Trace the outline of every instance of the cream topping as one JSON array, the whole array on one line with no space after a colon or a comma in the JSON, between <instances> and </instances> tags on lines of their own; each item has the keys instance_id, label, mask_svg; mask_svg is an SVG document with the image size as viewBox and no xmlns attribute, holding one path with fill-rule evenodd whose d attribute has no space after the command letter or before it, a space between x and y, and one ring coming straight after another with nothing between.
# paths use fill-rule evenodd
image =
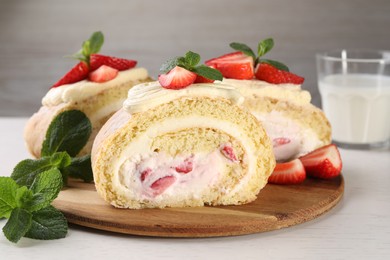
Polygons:
<instances>
[{"instance_id":1,"label":"cream topping","mask_svg":"<svg viewBox=\"0 0 390 260\"><path fill-rule=\"evenodd\" d=\"M60 86L55 88L51 88L42 100L42 105L47 106L54 106L63 103L71 103L79 101L95 95L108 88L116 87L116 86L125 84L130 81L135 81L144 79L148 77L148 71L144 68L134 68L123 71L120 71L115 78L109 81L102 83L97 83L86 80L83 80L73 84L69 84Z\"/></svg>"},{"instance_id":2,"label":"cream topping","mask_svg":"<svg viewBox=\"0 0 390 260\"><path fill-rule=\"evenodd\" d=\"M135 86L129 90L127 99L124 103L124 109L131 114L141 112L182 97L197 97L202 96L213 98L219 97L222 98L227 99L238 105L242 103L244 99L238 91L236 91L234 87L220 83L211 83L193 84L185 88L177 90L167 89L163 88L158 81L145 83Z\"/></svg>"},{"instance_id":3,"label":"cream topping","mask_svg":"<svg viewBox=\"0 0 390 260\"><path fill-rule=\"evenodd\" d=\"M311 96L309 92L301 89L301 85L295 84L273 84L263 81L252 79L254 80L246 80L226 79L224 78L222 82L230 85L235 87L245 98L249 97L264 96L279 99L288 99L296 103L301 104L308 104L311 100Z\"/></svg>"},{"instance_id":4,"label":"cream topping","mask_svg":"<svg viewBox=\"0 0 390 260\"><path fill-rule=\"evenodd\" d=\"M296 158L314 150L318 147L325 145L319 138L313 129L305 127L296 123L296 122L277 111L272 111L266 114L254 113L257 119L261 121L264 128L270 138L274 144L274 149L275 159L278 161L285 161ZM277 145L277 139L287 139L288 143Z\"/></svg>"}]
</instances>

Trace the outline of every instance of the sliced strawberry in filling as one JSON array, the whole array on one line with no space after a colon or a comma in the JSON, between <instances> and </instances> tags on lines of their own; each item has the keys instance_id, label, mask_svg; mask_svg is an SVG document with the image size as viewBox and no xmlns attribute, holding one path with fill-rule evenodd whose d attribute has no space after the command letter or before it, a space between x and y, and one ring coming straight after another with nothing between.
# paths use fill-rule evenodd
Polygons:
<instances>
[{"instance_id":1,"label":"sliced strawberry in filling","mask_svg":"<svg viewBox=\"0 0 390 260\"><path fill-rule=\"evenodd\" d=\"M188 158L187 158L179 165L175 167L175 170L179 173L186 174L192 171L193 169L193 159L194 158L190 157Z\"/></svg>"},{"instance_id":2,"label":"sliced strawberry in filling","mask_svg":"<svg viewBox=\"0 0 390 260\"><path fill-rule=\"evenodd\" d=\"M273 139L273 146L274 148L277 147L290 143L291 141L290 139L282 137L278 138Z\"/></svg>"},{"instance_id":3,"label":"sliced strawberry in filling","mask_svg":"<svg viewBox=\"0 0 390 260\"><path fill-rule=\"evenodd\" d=\"M176 181L176 177L172 176L166 176L159 179L152 183L150 187L153 191L153 195L156 196L161 194L167 189Z\"/></svg>"},{"instance_id":4,"label":"sliced strawberry in filling","mask_svg":"<svg viewBox=\"0 0 390 260\"><path fill-rule=\"evenodd\" d=\"M228 159L233 162L239 162L239 161L233 149L230 145L225 145L220 149L222 150L220 150L223 155Z\"/></svg>"},{"instance_id":5,"label":"sliced strawberry in filling","mask_svg":"<svg viewBox=\"0 0 390 260\"><path fill-rule=\"evenodd\" d=\"M140 178L142 182L146 180L145 179L149 176L152 171L150 168L147 168L147 169L141 172L140 177Z\"/></svg>"}]
</instances>

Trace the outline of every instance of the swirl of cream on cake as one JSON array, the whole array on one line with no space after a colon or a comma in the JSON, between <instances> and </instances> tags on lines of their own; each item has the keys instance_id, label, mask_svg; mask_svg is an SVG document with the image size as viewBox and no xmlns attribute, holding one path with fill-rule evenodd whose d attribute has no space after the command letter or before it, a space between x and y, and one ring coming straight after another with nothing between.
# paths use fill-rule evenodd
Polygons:
<instances>
[{"instance_id":1,"label":"swirl of cream on cake","mask_svg":"<svg viewBox=\"0 0 390 260\"><path fill-rule=\"evenodd\" d=\"M117 87L132 81L136 81L148 78L148 71L144 68L133 68L123 71L119 71L117 77L109 81L102 83L96 83L91 81L85 80L80 81L72 84L68 84L60 86L55 88L51 88L46 95L42 98L42 105L47 106L54 106L58 105L62 103L74 103L88 98L96 95L103 91L109 88Z\"/></svg>"},{"instance_id":2,"label":"swirl of cream on cake","mask_svg":"<svg viewBox=\"0 0 390 260\"><path fill-rule=\"evenodd\" d=\"M220 84L193 84L185 88L177 90L163 88L158 81L155 81L137 85L128 91L128 97L124 103L124 109L130 113L137 113L171 101L183 97L206 97L213 98L220 97L229 100L235 104L239 105L243 103L244 99L240 93L233 87L226 84L218 83Z\"/></svg>"}]
</instances>

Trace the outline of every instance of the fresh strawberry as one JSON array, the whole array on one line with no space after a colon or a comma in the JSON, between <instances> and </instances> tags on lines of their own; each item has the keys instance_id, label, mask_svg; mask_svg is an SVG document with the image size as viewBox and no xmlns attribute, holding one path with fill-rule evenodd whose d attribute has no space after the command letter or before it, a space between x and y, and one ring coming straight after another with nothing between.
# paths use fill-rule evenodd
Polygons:
<instances>
[{"instance_id":1,"label":"fresh strawberry","mask_svg":"<svg viewBox=\"0 0 390 260\"><path fill-rule=\"evenodd\" d=\"M239 162L239 161L233 149L230 145L225 145L220 149L222 150L220 150L223 155L228 159L233 162Z\"/></svg>"},{"instance_id":2,"label":"fresh strawberry","mask_svg":"<svg viewBox=\"0 0 390 260\"><path fill-rule=\"evenodd\" d=\"M213 66L222 73L225 78L242 79L252 79L254 75L254 61L252 57L246 55L242 52L238 51L238 52L231 53L206 61L205 64L209 66Z\"/></svg>"},{"instance_id":3,"label":"fresh strawberry","mask_svg":"<svg viewBox=\"0 0 390 260\"><path fill-rule=\"evenodd\" d=\"M93 71L97 69L103 65L105 65L118 70L121 71L129 69L135 67L138 61L125 59L109 56L107 56L99 54L91 54L90 57L90 67L91 71Z\"/></svg>"},{"instance_id":4,"label":"fresh strawberry","mask_svg":"<svg viewBox=\"0 0 390 260\"><path fill-rule=\"evenodd\" d=\"M51 87L54 88L66 84L70 84L86 79L88 75L89 71L88 65L84 62L80 62L75 66L57 82Z\"/></svg>"},{"instance_id":5,"label":"fresh strawberry","mask_svg":"<svg viewBox=\"0 0 390 260\"><path fill-rule=\"evenodd\" d=\"M192 171L193 169L193 159L194 158L190 157L188 158L187 158L179 165L175 167L175 170L179 173L186 174Z\"/></svg>"},{"instance_id":6,"label":"fresh strawberry","mask_svg":"<svg viewBox=\"0 0 390 260\"><path fill-rule=\"evenodd\" d=\"M304 82L304 78L287 71L280 70L271 65L267 63L259 63L256 68L256 70L255 75L257 79L265 81L270 83L277 84L289 83L296 84L301 84Z\"/></svg>"},{"instance_id":7,"label":"fresh strawberry","mask_svg":"<svg viewBox=\"0 0 390 260\"><path fill-rule=\"evenodd\" d=\"M153 191L153 195L156 196L161 194L168 188L176 181L176 178L173 176L166 176L157 180L150 186Z\"/></svg>"},{"instance_id":8,"label":"fresh strawberry","mask_svg":"<svg viewBox=\"0 0 390 260\"><path fill-rule=\"evenodd\" d=\"M212 83L216 80L209 79L199 75L197 75L197 76L194 83Z\"/></svg>"},{"instance_id":9,"label":"fresh strawberry","mask_svg":"<svg viewBox=\"0 0 390 260\"><path fill-rule=\"evenodd\" d=\"M305 168L299 159L296 159L289 162L283 163L277 163L273 173L271 175L268 180L269 183L278 184L297 184L301 183L305 180L306 176Z\"/></svg>"},{"instance_id":10,"label":"fresh strawberry","mask_svg":"<svg viewBox=\"0 0 390 260\"><path fill-rule=\"evenodd\" d=\"M89 74L89 80L93 82L101 83L106 82L115 78L118 74L118 70L105 65L102 65L101 67L94 71Z\"/></svg>"},{"instance_id":11,"label":"fresh strawberry","mask_svg":"<svg viewBox=\"0 0 390 260\"><path fill-rule=\"evenodd\" d=\"M158 80L160 83L162 87L169 89L181 89L186 87L190 85L194 82L196 78L196 74L190 71L178 66L176 66L166 74L162 74L158 76Z\"/></svg>"},{"instance_id":12,"label":"fresh strawberry","mask_svg":"<svg viewBox=\"0 0 390 260\"><path fill-rule=\"evenodd\" d=\"M337 148L334 144L331 144L320 148L312 152L301 157L300 159L304 166L308 175L319 178L326 179L332 178L339 175L341 171L342 167L342 163L341 159L340 154Z\"/></svg>"}]
</instances>

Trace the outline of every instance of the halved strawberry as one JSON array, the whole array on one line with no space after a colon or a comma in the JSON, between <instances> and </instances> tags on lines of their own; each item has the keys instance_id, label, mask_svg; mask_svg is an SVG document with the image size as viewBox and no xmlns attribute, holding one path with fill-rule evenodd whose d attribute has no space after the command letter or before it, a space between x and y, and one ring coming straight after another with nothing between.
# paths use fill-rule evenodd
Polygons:
<instances>
[{"instance_id":1,"label":"halved strawberry","mask_svg":"<svg viewBox=\"0 0 390 260\"><path fill-rule=\"evenodd\" d=\"M106 82L115 78L118 74L118 70L105 65L102 65L101 67L94 71L89 74L89 80L94 82L101 83Z\"/></svg>"},{"instance_id":2,"label":"halved strawberry","mask_svg":"<svg viewBox=\"0 0 390 260\"><path fill-rule=\"evenodd\" d=\"M178 66L176 66L166 74L162 74L158 76L158 80L162 87L169 89L179 89L184 88L190 85L194 82L196 78L196 74L190 71Z\"/></svg>"},{"instance_id":3,"label":"halved strawberry","mask_svg":"<svg viewBox=\"0 0 390 260\"><path fill-rule=\"evenodd\" d=\"M254 75L254 61L252 57L246 55L242 52L238 51L238 52L231 53L206 61L205 64L209 66L213 66L222 73L225 78L242 79L252 79Z\"/></svg>"},{"instance_id":4,"label":"halved strawberry","mask_svg":"<svg viewBox=\"0 0 390 260\"><path fill-rule=\"evenodd\" d=\"M194 83L212 83L216 80L209 79L199 75L197 75L197 76Z\"/></svg>"},{"instance_id":5,"label":"halved strawberry","mask_svg":"<svg viewBox=\"0 0 390 260\"><path fill-rule=\"evenodd\" d=\"M173 176L166 176L157 180L150 186L153 191L153 195L156 196L161 194L168 188L176 181L176 178Z\"/></svg>"},{"instance_id":6,"label":"halved strawberry","mask_svg":"<svg viewBox=\"0 0 390 260\"><path fill-rule=\"evenodd\" d=\"M133 60L119 58L111 56L109 56L98 54L91 54L90 57L90 67L91 71L93 71L97 69L103 65L105 65L118 70L120 71L129 69L135 67L137 63L137 61Z\"/></svg>"},{"instance_id":7,"label":"halved strawberry","mask_svg":"<svg viewBox=\"0 0 390 260\"><path fill-rule=\"evenodd\" d=\"M303 164L305 168L308 175L319 178L326 179L332 178L337 176L340 174L342 167L342 163L341 159L340 154L337 148L334 144L331 144L320 148L314 151L299 158Z\"/></svg>"},{"instance_id":8,"label":"halved strawberry","mask_svg":"<svg viewBox=\"0 0 390 260\"><path fill-rule=\"evenodd\" d=\"M296 84L301 84L304 82L304 78L287 71L280 70L273 66L267 63L259 63L256 68L255 73L256 78L270 83L277 84L289 83Z\"/></svg>"},{"instance_id":9,"label":"halved strawberry","mask_svg":"<svg viewBox=\"0 0 390 260\"><path fill-rule=\"evenodd\" d=\"M58 81L51 87L54 88L62 85L69 84L70 84L86 79L88 75L89 71L88 65L84 62L80 62L75 66Z\"/></svg>"},{"instance_id":10,"label":"halved strawberry","mask_svg":"<svg viewBox=\"0 0 390 260\"><path fill-rule=\"evenodd\" d=\"M284 163L277 163L273 173L271 175L268 180L269 183L278 184L297 184L301 183L305 180L306 176L305 168L299 159L295 159L291 161Z\"/></svg>"}]
</instances>

